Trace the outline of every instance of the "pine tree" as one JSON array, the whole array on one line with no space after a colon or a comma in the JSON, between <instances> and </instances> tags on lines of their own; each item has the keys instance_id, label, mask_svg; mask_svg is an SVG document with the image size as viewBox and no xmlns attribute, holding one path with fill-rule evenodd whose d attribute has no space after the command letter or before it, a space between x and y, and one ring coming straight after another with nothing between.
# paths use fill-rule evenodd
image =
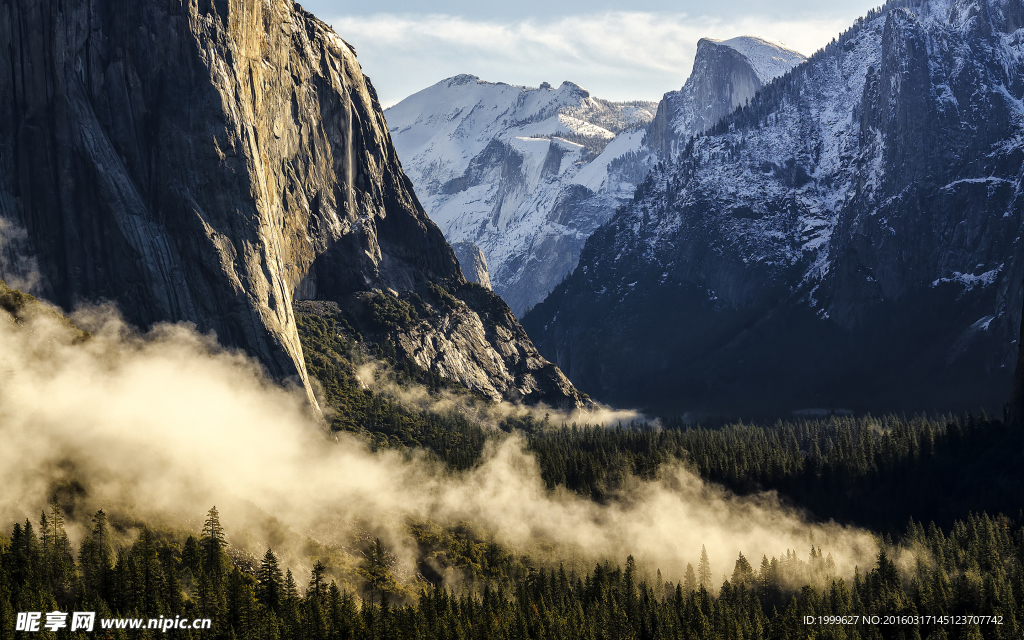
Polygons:
<instances>
[{"instance_id":1,"label":"pine tree","mask_svg":"<svg viewBox=\"0 0 1024 640\"><path fill-rule=\"evenodd\" d=\"M687 596L697 590L698 584L694 569L691 563L687 563L685 578L685 589Z\"/></svg>"},{"instance_id":2,"label":"pine tree","mask_svg":"<svg viewBox=\"0 0 1024 640\"><path fill-rule=\"evenodd\" d=\"M56 496L54 494L49 501L50 513L49 519L43 514L41 521L44 543L45 572L53 594L63 606L70 606L72 599L72 589L76 574L76 570L73 553L69 539L65 530L65 521L63 513Z\"/></svg>"},{"instance_id":3,"label":"pine tree","mask_svg":"<svg viewBox=\"0 0 1024 640\"><path fill-rule=\"evenodd\" d=\"M201 572L203 560L199 545L194 536L190 535L185 541L182 552L182 566L196 577Z\"/></svg>"},{"instance_id":4,"label":"pine tree","mask_svg":"<svg viewBox=\"0 0 1024 640\"><path fill-rule=\"evenodd\" d=\"M771 565L766 555L763 555L758 576L759 580L759 585L763 594L767 593L769 587L771 583Z\"/></svg>"},{"instance_id":5,"label":"pine tree","mask_svg":"<svg viewBox=\"0 0 1024 640\"><path fill-rule=\"evenodd\" d=\"M327 586L325 580L326 566L318 559L312 569L309 584L307 588L306 595L307 600L311 598L315 598L319 602L323 604Z\"/></svg>"},{"instance_id":6,"label":"pine tree","mask_svg":"<svg viewBox=\"0 0 1024 640\"><path fill-rule=\"evenodd\" d=\"M143 528L138 541L133 545L132 552L135 567L138 572L138 586L142 593L142 612L151 616L155 616L167 612L163 605L164 598L166 594L166 584L162 564L159 558L152 532L147 528Z\"/></svg>"},{"instance_id":7,"label":"pine tree","mask_svg":"<svg viewBox=\"0 0 1024 640\"><path fill-rule=\"evenodd\" d=\"M697 571L697 579L700 586L706 588L710 589L713 579L710 564L706 550L706 546L702 545L701 555Z\"/></svg>"},{"instance_id":8,"label":"pine tree","mask_svg":"<svg viewBox=\"0 0 1024 640\"><path fill-rule=\"evenodd\" d=\"M227 545L225 535L219 519L219 513L215 506L210 509L202 531L200 546L202 553L202 568L205 573L219 579L223 572L223 563L222 554Z\"/></svg>"},{"instance_id":9,"label":"pine tree","mask_svg":"<svg viewBox=\"0 0 1024 640\"><path fill-rule=\"evenodd\" d=\"M734 586L741 584L749 584L753 583L754 573L753 569L749 562L741 552L736 561L731 580Z\"/></svg>"},{"instance_id":10,"label":"pine tree","mask_svg":"<svg viewBox=\"0 0 1024 640\"><path fill-rule=\"evenodd\" d=\"M283 586L283 577L276 556L272 550L268 548L262 561L257 577L259 581L258 594L258 601L270 611L280 615Z\"/></svg>"},{"instance_id":11,"label":"pine tree","mask_svg":"<svg viewBox=\"0 0 1024 640\"><path fill-rule=\"evenodd\" d=\"M371 545L360 568L360 573L364 576L371 598L375 591L382 601L387 594L399 591L399 585L390 570L390 560L386 550L378 537Z\"/></svg>"},{"instance_id":12,"label":"pine tree","mask_svg":"<svg viewBox=\"0 0 1024 640\"><path fill-rule=\"evenodd\" d=\"M91 533L82 543L79 554L83 588L87 598L106 598L112 565L112 558L110 542L107 527L107 517L102 509L95 514L93 520L94 526Z\"/></svg>"},{"instance_id":13,"label":"pine tree","mask_svg":"<svg viewBox=\"0 0 1024 640\"><path fill-rule=\"evenodd\" d=\"M300 618L299 607L301 600L296 582L290 569L287 569L285 576L281 607L281 617L285 630L285 637L292 638L298 638L300 633L300 627L301 623Z\"/></svg>"}]
</instances>

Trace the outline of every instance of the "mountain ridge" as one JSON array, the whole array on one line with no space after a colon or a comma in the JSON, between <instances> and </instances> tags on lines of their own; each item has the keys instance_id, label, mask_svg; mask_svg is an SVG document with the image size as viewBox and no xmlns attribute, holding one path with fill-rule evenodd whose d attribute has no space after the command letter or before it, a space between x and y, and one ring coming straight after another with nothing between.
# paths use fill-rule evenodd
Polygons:
<instances>
[{"instance_id":1,"label":"mountain ridge","mask_svg":"<svg viewBox=\"0 0 1024 640\"><path fill-rule=\"evenodd\" d=\"M1022 261L1017 247L1022 214L1019 192L1022 155L1021 3L1013 0L986 2L892 2L871 13L806 62L759 91L748 103L688 144L670 167L654 171L638 189L636 199L593 235L575 272L523 321L536 343L588 392L602 400L653 406L661 395L665 411L740 411L775 415L806 407L839 407L871 411L999 407L1008 396L1020 310Z\"/></svg>"}]
</instances>

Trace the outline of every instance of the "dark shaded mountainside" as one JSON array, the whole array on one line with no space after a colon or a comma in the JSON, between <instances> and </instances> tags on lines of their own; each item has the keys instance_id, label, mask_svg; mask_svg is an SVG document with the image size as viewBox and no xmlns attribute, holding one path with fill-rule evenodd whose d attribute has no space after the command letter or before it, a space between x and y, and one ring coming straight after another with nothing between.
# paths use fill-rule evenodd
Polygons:
<instances>
[{"instance_id":1,"label":"dark shaded mountainside","mask_svg":"<svg viewBox=\"0 0 1024 640\"><path fill-rule=\"evenodd\" d=\"M559 364L580 388L603 400L672 413L689 411L768 416L806 408L847 408L859 411L1000 409L1010 393L1021 317L1024 262L1020 248L1024 154L1024 8L1019 0L954 1L948 2L892 2L873 12L808 61L758 92L751 102L687 145L676 160L649 175L632 202L590 238L574 273L523 321L542 353Z\"/></svg>"},{"instance_id":2,"label":"dark shaded mountainside","mask_svg":"<svg viewBox=\"0 0 1024 640\"><path fill-rule=\"evenodd\" d=\"M143 327L162 321L187 321L258 358L275 377L299 376L309 389L292 300L312 299L337 303L367 341L388 342L400 356L493 398L577 405L581 397L558 369L541 358L506 306L494 294L464 280L453 253L434 224L428 220L399 164L374 90L357 63L354 50L312 15L288 0L69 1L3 0L0 4L0 128L0 276L15 286L36 283L32 290L67 309L83 301L116 301L128 320Z\"/></svg>"}]
</instances>

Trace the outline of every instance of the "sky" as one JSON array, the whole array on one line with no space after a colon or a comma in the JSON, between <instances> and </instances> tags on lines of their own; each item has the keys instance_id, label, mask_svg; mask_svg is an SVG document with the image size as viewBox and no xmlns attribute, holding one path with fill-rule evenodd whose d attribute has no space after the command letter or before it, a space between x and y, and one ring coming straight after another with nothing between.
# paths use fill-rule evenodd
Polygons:
<instances>
[{"instance_id":1,"label":"sky","mask_svg":"<svg viewBox=\"0 0 1024 640\"><path fill-rule=\"evenodd\" d=\"M659 100L665 92L680 88L691 71L697 41L703 37L726 39L743 34L781 42L807 56L823 46L870 9L881 4L880 0L775 0L771 2L752 0L634 0L628 3L621 0L523 0L497 3L475 0L308 0L299 3L329 24L355 48L364 71L371 79L385 108L448 77L467 72L489 81L531 86L570 80L588 89L594 96L611 100Z\"/></svg>"}]
</instances>

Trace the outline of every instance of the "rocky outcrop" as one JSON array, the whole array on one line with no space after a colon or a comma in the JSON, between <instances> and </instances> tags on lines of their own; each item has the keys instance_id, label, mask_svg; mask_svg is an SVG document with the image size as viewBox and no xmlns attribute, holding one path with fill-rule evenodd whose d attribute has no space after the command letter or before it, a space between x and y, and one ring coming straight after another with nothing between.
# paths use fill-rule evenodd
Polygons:
<instances>
[{"instance_id":1,"label":"rocky outcrop","mask_svg":"<svg viewBox=\"0 0 1024 640\"><path fill-rule=\"evenodd\" d=\"M464 283L454 255L436 226L424 214L398 162L375 92L358 65L353 49L316 18L288 0L69 1L17 0L0 5L0 143L0 219L24 231L18 251L29 250L41 273L38 291L66 309L81 301L114 300L131 322L145 326L158 321L187 321L258 358L275 377L296 376L308 384L292 308L292 298L348 301L361 292L415 292L436 284L457 289ZM526 376L543 377L553 369L537 358L528 365L495 368L487 383L499 396L518 397ZM466 360L503 360L508 345L485 340L459 342ZM577 401L571 385L565 393L544 399L556 403ZM466 309L490 331L489 312ZM536 353L528 340L516 346L522 353ZM448 317L441 313L428 321L443 326ZM514 322L503 330L520 331Z\"/></svg>"},{"instance_id":2,"label":"rocky outcrop","mask_svg":"<svg viewBox=\"0 0 1024 640\"><path fill-rule=\"evenodd\" d=\"M492 289L490 281L488 269L485 257L478 247L472 242L456 242L451 245L459 262L464 275L467 279L488 289Z\"/></svg>"},{"instance_id":3,"label":"rocky outcrop","mask_svg":"<svg viewBox=\"0 0 1024 640\"><path fill-rule=\"evenodd\" d=\"M582 389L600 399L665 410L777 415L805 408L844 408L867 411L976 410L983 405L998 414L1010 390L1019 336L1024 257L1020 250L1024 212L1021 181L1024 162L1024 11L1020 0L894 3L870 14L803 65L760 90L749 103L682 148L678 160L639 185L636 199L590 238L574 274L523 322L543 353L557 362Z\"/></svg>"},{"instance_id":4,"label":"rocky outcrop","mask_svg":"<svg viewBox=\"0 0 1024 640\"><path fill-rule=\"evenodd\" d=\"M397 293L393 291L355 293L340 302L296 301L296 309L303 313L342 318L362 342L390 361L407 361L423 369L464 385L493 400L509 400L531 404L542 402L566 409L591 404L588 398L581 397L560 370L540 356L503 301L488 290L474 283L467 282L457 287L432 285L426 291ZM505 380L513 382L499 386Z\"/></svg>"},{"instance_id":5,"label":"rocky outcrop","mask_svg":"<svg viewBox=\"0 0 1024 640\"><path fill-rule=\"evenodd\" d=\"M666 93L659 104L657 113L649 128L646 144L664 159L672 159L693 135L705 132L738 107L747 103L761 87L805 60L805 56L782 45L751 36L742 36L724 41L704 37L698 41L692 72L680 90Z\"/></svg>"}]
</instances>

